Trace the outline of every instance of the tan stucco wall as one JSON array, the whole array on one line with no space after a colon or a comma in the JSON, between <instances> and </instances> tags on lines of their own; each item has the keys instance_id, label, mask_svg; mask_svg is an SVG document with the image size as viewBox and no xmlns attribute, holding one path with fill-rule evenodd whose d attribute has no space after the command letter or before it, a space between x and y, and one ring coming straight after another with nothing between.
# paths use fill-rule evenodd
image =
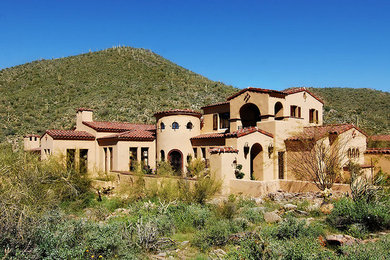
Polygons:
<instances>
[{"instance_id":1,"label":"tan stucco wall","mask_svg":"<svg viewBox=\"0 0 390 260\"><path fill-rule=\"evenodd\" d=\"M322 125L323 123L323 104L316 99L308 93L307 93L303 91L297 93L286 96L286 107L285 107L288 111L288 115L290 115L290 107L291 105L295 105L301 107L301 116L305 125L308 126ZM310 109L314 109L318 110L319 116L318 124L312 123L309 122L309 111ZM303 97L306 96L306 98Z\"/></svg>"},{"instance_id":2,"label":"tan stucco wall","mask_svg":"<svg viewBox=\"0 0 390 260\"><path fill-rule=\"evenodd\" d=\"M41 158L47 160L48 156L45 152L45 150L50 149L52 155L57 156L64 159L64 164L66 157L66 150L69 149L77 149L75 150L84 149L88 149L88 171L91 173L96 173L99 169L96 153L96 141L74 140L55 140L49 135L45 134L41 139ZM76 152L76 157L78 153ZM77 157L76 159L77 162Z\"/></svg>"},{"instance_id":3,"label":"tan stucco wall","mask_svg":"<svg viewBox=\"0 0 390 260\"><path fill-rule=\"evenodd\" d=\"M161 155L160 151L164 150L166 159L168 158L169 152L175 149L181 151L183 158L183 173L187 163L186 159L188 155L194 156L193 148L191 142L191 138L200 134L200 120L198 117L189 115L169 115L161 118L157 120L157 128L156 133L157 141L156 146L157 160L160 161L161 159ZM172 129L172 123L176 121L179 125L179 129ZM187 129L186 126L188 122L192 122L193 125L193 129ZM165 125L165 129L163 130L159 127L162 121Z\"/></svg>"},{"instance_id":4,"label":"tan stucco wall","mask_svg":"<svg viewBox=\"0 0 390 260\"><path fill-rule=\"evenodd\" d=\"M375 173L376 173L380 170L388 174L390 174L390 154L365 154L365 163L371 165L372 162L375 168L374 169Z\"/></svg>"},{"instance_id":5,"label":"tan stucco wall","mask_svg":"<svg viewBox=\"0 0 390 260\"><path fill-rule=\"evenodd\" d=\"M221 192L223 194L229 194L230 192L230 180L235 179L236 179L234 171L235 171L234 162L235 161L237 161L237 154L235 153L222 153L218 154L211 154L210 157L210 167L212 170L212 174L215 174L216 179L222 181L222 185Z\"/></svg>"},{"instance_id":6,"label":"tan stucco wall","mask_svg":"<svg viewBox=\"0 0 390 260\"><path fill-rule=\"evenodd\" d=\"M32 139L30 142L30 137L24 137L24 151L25 151L38 148L40 147L40 138L38 137L32 137Z\"/></svg>"},{"instance_id":7,"label":"tan stucco wall","mask_svg":"<svg viewBox=\"0 0 390 260\"><path fill-rule=\"evenodd\" d=\"M238 155L237 153L238 163L243 165L242 171L245 173L244 180L250 180L250 152L245 156L244 151L244 147L247 142L251 150L254 144L258 143L262 146L263 160L262 162L263 166L263 180L272 180L275 178L273 168L273 157L269 158L268 151L268 146L273 144L273 138L270 137L258 132L255 132L239 138L230 138L226 139L226 145L238 149Z\"/></svg>"}]
</instances>

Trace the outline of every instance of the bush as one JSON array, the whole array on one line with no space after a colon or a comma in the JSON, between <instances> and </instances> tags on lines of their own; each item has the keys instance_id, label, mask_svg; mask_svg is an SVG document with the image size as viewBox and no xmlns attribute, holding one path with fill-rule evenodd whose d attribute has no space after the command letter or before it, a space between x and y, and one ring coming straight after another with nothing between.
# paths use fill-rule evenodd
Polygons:
<instances>
[{"instance_id":1,"label":"bush","mask_svg":"<svg viewBox=\"0 0 390 260\"><path fill-rule=\"evenodd\" d=\"M230 225L228 221L222 220L214 220L202 230L196 233L192 242L192 244L198 247L203 251L207 250L211 246L222 246L226 244L228 240L230 233Z\"/></svg>"},{"instance_id":2,"label":"bush","mask_svg":"<svg viewBox=\"0 0 390 260\"><path fill-rule=\"evenodd\" d=\"M279 223L276 229L276 234L275 234L278 239L291 239L301 237L317 237L322 234L324 232L322 227L317 225L318 226L312 225L307 225L305 220L299 220L293 217L288 217L288 218L283 221L284 222Z\"/></svg>"},{"instance_id":3,"label":"bush","mask_svg":"<svg viewBox=\"0 0 390 260\"><path fill-rule=\"evenodd\" d=\"M239 260L244 259L251 259L255 260L260 259L268 259L271 257L269 247L268 249L268 244L263 241L256 233L250 233L250 234L240 241L238 250L235 250L228 253L226 257L228 259L235 259Z\"/></svg>"},{"instance_id":4,"label":"bush","mask_svg":"<svg viewBox=\"0 0 390 260\"><path fill-rule=\"evenodd\" d=\"M337 228L344 230L348 229L350 225L355 224L361 224L365 226L368 230L373 231L378 230L382 230L390 228L390 201L386 200L381 202L368 202L365 200L358 201L354 201L349 198L342 198L334 204L334 208L329 216L328 215L327 221L332 225Z\"/></svg>"},{"instance_id":5,"label":"bush","mask_svg":"<svg viewBox=\"0 0 390 260\"><path fill-rule=\"evenodd\" d=\"M388 235L379 240L379 241L362 244L356 244L349 246L342 246L340 249L341 257L339 258L344 259L364 260L366 259L382 259L380 260L390 259L390 236Z\"/></svg>"}]
</instances>

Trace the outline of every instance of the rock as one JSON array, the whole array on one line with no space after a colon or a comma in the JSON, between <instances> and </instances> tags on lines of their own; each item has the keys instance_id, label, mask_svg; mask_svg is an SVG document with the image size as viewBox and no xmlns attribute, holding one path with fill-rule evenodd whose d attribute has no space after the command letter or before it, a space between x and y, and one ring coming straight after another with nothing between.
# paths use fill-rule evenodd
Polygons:
<instances>
[{"instance_id":1,"label":"rock","mask_svg":"<svg viewBox=\"0 0 390 260\"><path fill-rule=\"evenodd\" d=\"M328 204L323 204L320 208L320 209L323 214L328 214L326 215L330 214L334 207L334 205L330 203L326 203Z\"/></svg>"},{"instance_id":2,"label":"rock","mask_svg":"<svg viewBox=\"0 0 390 260\"><path fill-rule=\"evenodd\" d=\"M284 199L285 196L284 195L282 192L272 192L268 194L268 196L272 201L276 201L279 202Z\"/></svg>"},{"instance_id":3,"label":"rock","mask_svg":"<svg viewBox=\"0 0 390 260\"><path fill-rule=\"evenodd\" d=\"M348 235L336 234L332 235L327 235L325 239L326 239L327 246L328 245L334 245L339 246L348 245L352 245L356 243L360 243L360 240Z\"/></svg>"},{"instance_id":4,"label":"rock","mask_svg":"<svg viewBox=\"0 0 390 260\"><path fill-rule=\"evenodd\" d=\"M258 213L265 213L266 209L266 207L256 207L252 208L253 210L254 211Z\"/></svg>"},{"instance_id":5,"label":"rock","mask_svg":"<svg viewBox=\"0 0 390 260\"><path fill-rule=\"evenodd\" d=\"M183 241L182 243L181 241L181 246L185 247L186 246L189 244L189 241Z\"/></svg>"},{"instance_id":6,"label":"rock","mask_svg":"<svg viewBox=\"0 0 390 260\"><path fill-rule=\"evenodd\" d=\"M274 223L282 221L282 219L279 215L274 212L268 212L264 213L264 218L265 222L270 223Z\"/></svg>"},{"instance_id":7,"label":"rock","mask_svg":"<svg viewBox=\"0 0 390 260\"><path fill-rule=\"evenodd\" d=\"M297 210L296 208L295 212L301 215L309 215L309 213L305 211L301 210Z\"/></svg>"},{"instance_id":8,"label":"rock","mask_svg":"<svg viewBox=\"0 0 390 260\"><path fill-rule=\"evenodd\" d=\"M293 204L286 204L282 207L284 207L284 209L289 210L293 210L297 209L297 206Z\"/></svg>"},{"instance_id":9,"label":"rock","mask_svg":"<svg viewBox=\"0 0 390 260\"><path fill-rule=\"evenodd\" d=\"M226 253L224 250L220 249L216 249L214 250L210 253L211 260L212 259L223 259L225 257Z\"/></svg>"},{"instance_id":10,"label":"rock","mask_svg":"<svg viewBox=\"0 0 390 260\"><path fill-rule=\"evenodd\" d=\"M253 198L253 200L254 200L256 204L263 204L264 202L265 201L261 198Z\"/></svg>"},{"instance_id":11,"label":"rock","mask_svg":"<svg viewBox=\"0 0 390 260\"><path fill-rule=\"evenodd\" d=\"M159 257L166 257L167 255L167 253L166 252L162 252L157 255Z\"/></svg>"}]
</instances>

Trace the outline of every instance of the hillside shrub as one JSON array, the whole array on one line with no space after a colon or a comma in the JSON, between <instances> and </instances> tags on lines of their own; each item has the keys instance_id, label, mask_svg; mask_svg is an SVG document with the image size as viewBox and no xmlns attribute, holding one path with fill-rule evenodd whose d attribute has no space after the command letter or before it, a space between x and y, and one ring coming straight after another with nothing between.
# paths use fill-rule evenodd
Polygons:
<instances>
[{"instance_id":1,"label":"hillside shrub","mask_svg":"<svg viewBox=\"0 0 390 260\"><path fill-rule=\"evenodd\" d=\"M352 224L361 224L365 226L369 231L382 230L390 228L390 200L371 202L367 202L366 200L354 201L350 198L342 198L334 204L334 208L329 216L328 215L327 221L332 225L337 228L344 230L348 229Z\"/></svg>"},{"instance_id":2,"label":"hillside shrub","mask_svg":"<svg viewBox=\"0 0 390 260\"><path fill-rule=\"evenodd\" d=\"M291 239L301 237L317 237L322 234L324 232L322 227L317 225L311 224L313 225L307 225L305 220L300 220L296 218L292 217L289 217L282 222L278 224L275 234L278 239Z\"/></svg>"}]
</instances>

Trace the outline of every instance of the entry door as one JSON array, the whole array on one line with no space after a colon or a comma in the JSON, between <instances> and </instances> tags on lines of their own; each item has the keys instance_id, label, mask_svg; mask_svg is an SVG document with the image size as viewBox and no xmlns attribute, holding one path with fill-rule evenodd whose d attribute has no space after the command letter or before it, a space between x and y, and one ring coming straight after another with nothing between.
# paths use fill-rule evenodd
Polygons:
<instances>
[{"instance_id":1,"label":"entry door","mask_svg":"<svg viewBox=\"0 0 390 260\"><path fill-rule=\"evenodd\" d=\"M285 152L278 152L278 167L279 179L284 179L284 156Z\"/></svg>"}]
</instances>

